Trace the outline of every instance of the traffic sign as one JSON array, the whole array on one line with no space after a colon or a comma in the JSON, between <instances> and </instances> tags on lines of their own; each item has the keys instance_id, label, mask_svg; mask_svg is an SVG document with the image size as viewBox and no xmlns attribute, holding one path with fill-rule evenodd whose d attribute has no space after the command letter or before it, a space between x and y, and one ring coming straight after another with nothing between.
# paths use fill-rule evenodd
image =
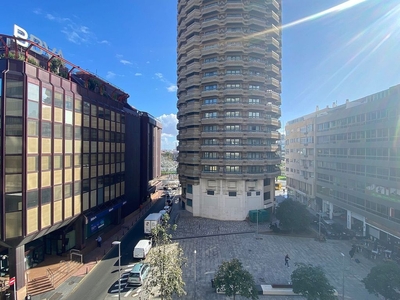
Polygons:
<instances>
[{"instance_id":1,"label":"traffic sign","mask_svg":"<svg viewBox=\"0 0 400 300\"><path fill-rule=\"evenodd\" d=\"M9 286L11 286L15 284L15 277L13 277L9 279Z\"/></svg>"}]
</instances>

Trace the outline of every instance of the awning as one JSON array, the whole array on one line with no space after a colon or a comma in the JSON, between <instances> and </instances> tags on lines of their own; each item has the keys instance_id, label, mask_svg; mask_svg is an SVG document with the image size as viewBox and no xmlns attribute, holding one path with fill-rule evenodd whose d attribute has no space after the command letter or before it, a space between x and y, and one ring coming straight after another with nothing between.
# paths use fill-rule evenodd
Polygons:
<instances>
[{"instance_id":1,"label":"awning","mask_svg":"<svg viewBox=\"0 0 400 300\"><path fill-rule=\"evenodd\" d=\"M109 203L105 204L109 207L103 207L103 209L101 209L94 211L90 211L86 213L84 213L84 215L86 218L87 219L86 224L104 216L121 207L127 203L127 201L126 200L122 200L118 202L109 201L111 202L108 204Z\"/></svg>"}]
</instances>

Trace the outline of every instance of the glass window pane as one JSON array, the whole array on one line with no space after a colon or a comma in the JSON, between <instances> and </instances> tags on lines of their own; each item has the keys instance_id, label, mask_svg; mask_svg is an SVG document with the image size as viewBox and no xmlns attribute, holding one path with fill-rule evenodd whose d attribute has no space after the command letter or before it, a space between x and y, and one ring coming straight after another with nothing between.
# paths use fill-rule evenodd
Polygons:
<instances>
[{"instance_id":1,"label":"glass window pane","mask_svg":"<svg viewBox=\"0 0 400 300\"><path fill-rule=\"evenodd\" d=\"M64 160L64 168L70 168L72 163L72 155L65 155Z\"/></svg>"},{"instance_id":2,"label":"glass window pane","mask_svg":"<svg viewBox=\"0 0 400 300\"><path fill-rule=\"evenodd\" d=\"M36 156L28 156L27 159L27 171L29 172L33 172L38 171L38 157Z\"/></svg>"},{"instance_id":3,"label":"glass window pane","mask_svg":"<svg viewBox=\"0 0 400 300\"><path fill-rule=\"evenodd\" d=\"M64 184L64 198L66 198L71 197L72 193L72 185L70 184Z\"/></svg>"},{"instance_id":4,"label":"glass window pane","mask_svg":"<svg viewBox=\"0 0 400 300\"><path fill-rule=\"evenodd\" d=\"M18 192L22 191L22 174L15 174L11 175L5 175L5 192L7 193L14 192Z\"/></svg>"},{"instance_id":5,"label":"glass window pane","mask_svg":"<svg viewBox=\"0 0 400 300\"><path fill-rule=\"evenodd\" d=\"M52 133L51 123L47 122L42 122L42 129L41 131L42 137L51 137Z\"/></svg>"},{"instance_id":6,"label":"glass window pane","mask_svg":"<svg viewBox=\"0 0 400 300\"><path fill-rule=\"evenodd\" d=\"M81 164L81 156L82 155L78 154L74 156L74 166L80 166Z\"/></svg>"},{"instance_id":7,"label":"glass window pane","mask_svg":"<svg viewBox=\"0 0 400 300\"><path fill-rule=\"evenodd\" d=\"M50 170L52 166L51 160L51 156L42 156L41 159L41 170L44 171Z\"/></svg>"},{"instance_id":8,"label":"glass window pane","mask_svg":"<svg viewBox=\"0 0 400 300\"><path fill-rule=\"evenodd\" d=\"M38 205L39 198L37 189L36 191L31 191L27 192L27 208L37 207Z\"/></svg>"},{"instance_id":9,"label":"glass window pane","mask_svg":"<svg viewBox=\"0 0 400 300\"><path fill-rule=\"evenodd\" d=\"M35 84L31 83L28 82L28 99L34 101L38 102L39 100L39 86Z\"/></svg>"},{"instance_id":10,"label":"glass window pane","mask_svg":"<svg viewBox=\"0 0 400 300\"><path fill-rule=\"evenodd\" d=\"M61 158L64 158L60 155L55 155L54 158L54 169L59 169L63 168L63 159Z\"/></svg>"},{"instance_id":11,"label":"glass window pane","mask_svg":"<svg viewBox=\"0 0 400 300\"><path fill-rule=\"evenodd\" d=\"M79 180L78 182L74 182L74 195L80 195L81 191L81 183Z\"/></svg>"},{"instance_id":12,"label":"glass window pane","mask_svg":"<svg viewBox=\"0 0 400 300\"><path fill-rule=\"evenodd\" d=\"M54 95L54 106L56 107L63 108L63 95L61 93L57 92L55 92Z\"/></svg>"},{"instance_id":13,"label":"glass window pane","mask_svg":"<svg viewBox=\"0 0 400 300\"><path fill-rule=\"evenodd\" d=\"M28 116L29 118L33 118L38 119L39 117L39 109L38 102L36 102L28 101Z\"/></svg>"},{"instance_id":14,"label":"glass window pane","mask_svg":"<svg viewBox=\"0 0 400 300\"><path fill-rule=\"evenodd\" d=\"M53 194L54 201L61 200L63 196L62 193L62 185L56 185L58 186L54 186L53 190L54 196Z\"/></svg>"},{"instance_id":15,"label":"glass window pane","mask_svg":"<svg viewBox=\"0 0 400 300\"><path fill-rule=\"evenodd\" d=\"M6 154L21 154L22 152L22 137L8 136L6 136Z\"/></svg>"},{"instance_id":16,"label":"glass window pane","mask_svg":"<svg viewBox=\"0 0 400 300\"><path fill-rule=\"evenodd\" d=\"M42 205L45 204L49 203L51 200L51 188L46 188L41 190L41 203Z\"/></svg>"},{"instance_id":17,"label":"glass window pane","mask_svg":"<svg viewBox=\"0 0 400 300\"><path fill-rule=\"evenodd\" d=\"M82 137L81 131L81 127L79 126L75 126L75 139L76 139L80 140ZM90 131L87 131L87 135L89 132Z\"/></svg>"},{"instance_id":18,"label":"glass window pane","mask_svg":"<svg viewBox=\"0 0 400 300\"><path fill-rule=\"evenodd\" d=\"M6 104L5 115L8 116L22 116L22 109L23 103L22 99L10 98L6 98Z\"/></svg>"},{"instance_id":19,"label":"glass window pane","mask_svg":"<svg viewBox=\"0 0 400 300\"><path fill-rule=\"evenodd\" d=\"M15 193L13 194L6 194L5 197L5 210L6 212L10 212L21 211L22 209L22 193Z\"/></svg>"},{"instance_id":20,"label":"glass window pane","mask_svg":"<svg viewBox=\"0 0 400 300\"><path fill-rule=\"evenodd\" d=\"M77 112L81 112L82 110L82 103L80 99L75 99L75 111Z\"/></svg>"},{"instance_id":21,"label":"glass window pane","mask_svg":"<svg viewBox=\"0 0 400 300\"><path fill-rule=\"evenodd\" d=\"M9 156L5 156L5 172L8 173L21 173L22 171L22 156L18 155L19 156L13 156L7 155Z\"/></svg>"},{"instance_id":22,"label":"glass window pane","mask_svg":"<svg viewBox=\"0 0 400 300\"><path fill-rule=\"evenodd\" d=\"M54 123L54 138L63 138L63 125L58 123Z\"/></svg>"},{"instance_id":23,"label":"glass window pane","mask_svg":"<svg viewBox=\"0 0 400 300\"><path fill-rule=\"evenodd\" d=\"M65 126L65 139L71 140L73 137L73 127L71 126Z\"/></svg>"},{"instance_id":24,"label":"glass window pane","mask_svg":"<svg viewBox=\"0 0 400 300\"><path fill-rule=\"evenodd\" d=\"M89 115L90 113L90 104L88 102L84 102L83 105L83 113Z\"/></svg>"},{"instance_id":25,"label":"glass window pane","mask_svg":"<svg viewBox=\"0 0 400 300\"><path fill-rule=\"evenodd\" d=\"M47 87L42 87L42 103L51 105L52 103L52 93L51 89L45 88Z\"/></svg>"},{"instance_id":26,"label":"glass window pane","mask_svg":"<svg viewBox=\"0 0 400 300\"><path fill-rule=\"evenodd\" d=\"M11 136L22 136L23 132L23 121L21 117L11 117L7 116L5 119L5 125L6 129L5 131L6 135Z\"/></svg>"},{"instance_id":27,"label":"glass window pane","mask_svg":"<svg viewBox=\"0 0 400 300\"><path fill-rule=\"evenodd\" d=\"M65 123L68 124L72 125L73 123L73 112L71 111L66 110L65 113Z\"/></svg>"},{"instance_id":28,"label":"glass window pane","mask_svg":"<svg viewBox=\"0 0 400 300\"><path fill-rule=\"evenodd\" d=\"M70 110L74 109L73 108L73 97L68 95L65 95L65 109Z\"/></svg>"},{"instance_id":29,"label":"glass window pane","mask_svg":"<svg viewBox=\"0 0 400 300\"><path fill-rule=\"evenodd\" d=\"M28 129L27 127L28 132L28 136L38 136L39 132L39 122L36 120L28 120Z\"/></svg>"},{"instance_id":30,"label":"glass window pane","mask_svg":"<svg viewBox=\"0 0 400 300\"><path fill-rule=\"evenodd\" d=\"M23 97L23 83L22 78L21 76L21 80L15 80L8 78L6 81L6 96L9 97L17 98L22 99Z\"/></svg>"}]
</instances>

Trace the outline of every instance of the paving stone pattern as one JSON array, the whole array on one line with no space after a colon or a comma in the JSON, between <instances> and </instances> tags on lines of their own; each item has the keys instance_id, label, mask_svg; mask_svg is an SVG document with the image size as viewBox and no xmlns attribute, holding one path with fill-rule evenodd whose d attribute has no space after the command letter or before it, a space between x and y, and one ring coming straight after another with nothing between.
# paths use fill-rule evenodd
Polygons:
<instances>
[{"instance_id":1,"label":"paving stone pattern","mask_svg":"<svg viewBox=\"0 0 400 300\"><path fill-rule=\"evenodd\" d=\"M180 215L177 222L178 228L173 234L174 239L181 245L188 260L187 264L184 268L184 279L188 294L183 299L230 299L226 296L216 294L211 285L211 280L219 265L224 261L234 258L238 258L246 269L253 275L257 284L288 283L291 274L295 268L295 263L308 263L322 266L330 282L337 290L341 300L342 292L343 268L345 272L345 299L359 299L366 300L378 298L368 293L361 282L375 263L358 254L354 257L362 261L358 264L349 258L348 253L351 247L351 241L331 240L324 242L317 242L312 238L276 235L272 234L267 224L259 224L259 235L256 234L256 224L247 222L219 221L200 218L193 218L191 214L185 211L177 211ZM299 296L260 296L260 299L264 298L281 300L288 299L305 299ZM288 253L291 259L289 268L284 266L284 257ZM341 252L346 255L343 259ZM244 299L242 296L235 299ZM194 253L196 249L196 258Z\"/></svg>"}]
</instances>

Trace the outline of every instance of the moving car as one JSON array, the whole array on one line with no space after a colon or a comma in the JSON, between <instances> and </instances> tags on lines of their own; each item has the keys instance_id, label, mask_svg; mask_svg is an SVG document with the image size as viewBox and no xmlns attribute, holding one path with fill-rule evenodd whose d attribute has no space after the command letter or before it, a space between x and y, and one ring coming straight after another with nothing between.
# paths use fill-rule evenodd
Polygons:
<instances>
[{"instance_id":1,"label":"moving car","mask_svg":"<svg viewBox=\"0 0 400 300\"><path fill-rule=\"evenodd\" d=\"M340 234L335 231L329 226L324 224L325 223L320 222L320 227L321 233L325 235L327 237L325 238L334 239L338 239L340 238Z\"/></svg>"},{"instance_id":2,"label":"moving car","mask_svg":"<svg viewBox=\"0 0 400 300\"><path fill-rule=\"evenodd\" d=\"M128 276L127 283L127 285L143 285L150 271L150 265L146 263L138 263L133 266L133 267Z\"/></svg>"}]
</instances>

